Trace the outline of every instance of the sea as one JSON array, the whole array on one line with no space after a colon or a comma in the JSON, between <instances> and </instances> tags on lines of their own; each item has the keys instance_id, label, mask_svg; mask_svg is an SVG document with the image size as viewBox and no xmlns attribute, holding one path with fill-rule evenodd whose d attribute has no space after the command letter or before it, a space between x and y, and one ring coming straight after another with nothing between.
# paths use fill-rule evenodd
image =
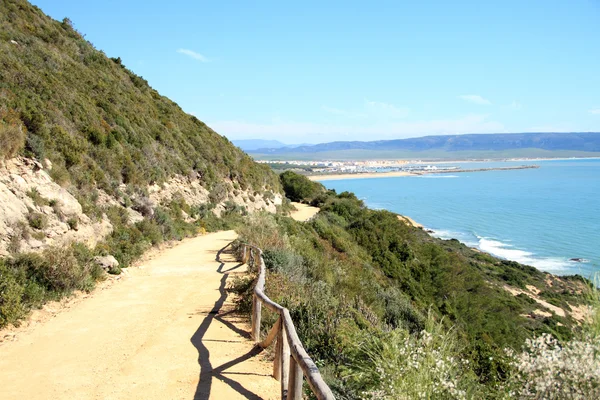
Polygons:
<instances>
[{"instance_id":1,"label":"sea","mask_svg":"<svg viewBox=\"0 0 600 400\"><path fill-rule=\"evenodd\" d=\"M530 165L538 165L537 169L450 173L415 176L322 181L324 185L339 192L352 191L371 208L389 210L412 218L432 231L432 235L445 239L455 238L469 246L502 258L533 266L541 270L560 275L578 274L591 279L600 269L600 159L569 159L490 162L452 162L434 165L470 169Z\"/></svg>"}]
</instances>

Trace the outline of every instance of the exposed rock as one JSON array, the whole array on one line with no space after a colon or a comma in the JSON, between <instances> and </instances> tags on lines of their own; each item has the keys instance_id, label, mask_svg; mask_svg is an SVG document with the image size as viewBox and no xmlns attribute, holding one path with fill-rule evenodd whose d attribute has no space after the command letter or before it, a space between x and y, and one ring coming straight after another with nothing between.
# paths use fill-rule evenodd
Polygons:
<instances>
[{"instance_id":1,"label":"exposed rock","mask_svg":"<svg viewBox=\"0 0 600 400\"><path fill-rule=\"evenodd\" d=\"M134 205L131 210L136 212L143 217L150 217L154 215L154 210L157 205L155 201L147 197L141 196L134 198Z\"/></svg>"},{"instance_id":2,"label":"exposed rock","mask_svg":"<svg viewBox=\"0 0 600 400\"><path fill-rule=\"evenodd\" d=\"M94 245L112 231L112 227L106 216L102 221L94 222L82 212L82 207L74 196L53 181L39 162L25 158L16 158L5 161L0 167L0 224L0 256L7 255L10 243L17 240L20 251L40 251L51 245L66 245L76 241ZM43 241L30 239L30 229L26 219L31 212L44 214L47 224L41 232L47 237ZM65 221L71 218L77 220L78 230L71 230ZM32 191L36 192L45 203L37 204L30 196Z\"/></svg>"},{"instance_id":3,"label":"exposed rock","mask_svg":"<svg viewBox=\"0 0 600 400\"><path fill-rule=\"evenodd\" d=\"M144 220L144 216L139 212L131 208L127 208L126 210L128 213L128 223L130 224L134 224L143 220Z\"/></svg>"},{"instance_id":4,"label":"exposed rock","mask_svg":"<svg viewBox=\"0 0 600 400\"><path fill-rule=\"evenodd\" d=\"M189 177L177 176L172 178L161 186L156 184L148 187L149 199L153 202L154 206L161 204L168 204L175 196L180 196L189 206L195 206L208 203L210 192L202 186L201 181L195 176L190 175ZM265 210L272 213L276 212L276 206L283 204L283 197L279 194L273 194L272 199L268 199L264 198L263 194L250 190L243 191L234 189L234 183L228 179L220 183L227 188L225 199L216 205L213 211L219 217L225 208L225 202L230 201L239 206L245 206L248 212L251 213L261 210Z\"/></svg>"},{"instance_id":5,"label":"exposed rock","mask_svg":"<svg viewBox=\"0 0 600 400\"><path fill-rule=\"evenodd\" d=\"M105 214L100 221L94 221L82 212L82 206L74 196L53 181L47 172L53 166L49 160L44 160L43 164L35 160L20 157L0 162L0 238L0 256L8 255L10 249L18 248L21 252L40 251L49 246L66 246L74 242L81 242L93 247L114 229ZM153 215L155 208L160 205L167 205L174 199L180 198L192 207L210 203L210 191L203 187L201 178L197 173L188 176L175 176L162 185L152 185L148 187L148 195L134 194L130 197L134 205L126 208L130 198L117 199L100 189L94 190L94 200L99 207L125 207L128 214L128 223L133 224ZM225 180L219 183L219 202L212 211L218 216L231 204L242 207L250 213L262 210L276 213L276 206L282 204L284 198L279 194L275 194L261 190L242 190L232 180ZM38 213L44 215L45 225L35 236L38 240L30 239L33 232L28 223L29 213ZM127 190L126 185L121 184L118 189L124 194ZM185 212L183 218L188 221L194 220ZM74 225L70 220L78 221ZM76 229L70 228L75 225Z\"/></svg>"},{"instance_id":6,"label":"exposed rock","mask_svg":"<svg viewBox=\"0 0 600 400\"><path fill-rule=\"evenodd\" d=\"M120 206L119 202L102 190L98 189L96 193L97 193L97 198L96 203L97 205L102 207L107 206Z\"/></svg>"},{"instance_id":7,"label":"exposed rock","mask_svg":"<svg viewBox=\"0 0 600 400\"><path fill-rule=\"evenodd\" d=\"M175 176L161 186L157 185L152 185L148 187L149 199L156 205L169 203L176 195L181 196L188 205L198 205L207 203L209 200L209 191L202 186L200 180L182 176Z\"/></svg>"},{"instance_id":8,"label":"exposed rock","mask_svg":"<svg viewBox=\"0 0 600 400\"><path fill-rule=\"evenodd\" d=\"M30 239L28 242L29 247L30 247L33 249L37 249L43 246L44 244L42 241L34 239Z\"/></svg>"},{"instance_id":9,"label":"exposed rock","mask_svg":"<svg viewBox=\"0 0 600 400\"><path fill-rule=\"evenodd\" d=\"M3 210L0 214L0 237L5 237L8 233L12 233L12 226L16 225L19 221L25 220L28 213L27 204L19 199L9 188L4 182L0 180L0 210Z\"/></svg>"},{"instance_id":10,"label":"exposed rock","mask_svg":"<svg viewBox=\"0 0 600 400\"><path fill-rule=\"evenodd\" d=\"M106 270L111 270L118 267L119 263L114 256L110 255L105 255L107 256L98 256L94 258L94 261L101 267Z\"/></svg>"}]
</instances>

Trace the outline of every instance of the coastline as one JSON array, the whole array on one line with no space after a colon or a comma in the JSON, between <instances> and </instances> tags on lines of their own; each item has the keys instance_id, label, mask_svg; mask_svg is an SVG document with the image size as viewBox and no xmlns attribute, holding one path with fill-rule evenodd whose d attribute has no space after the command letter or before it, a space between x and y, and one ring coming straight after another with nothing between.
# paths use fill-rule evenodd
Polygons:
<instances>
[{"instance_id":1,"label":"coastline","mask_svg":"<svg viewBox=\"0 0 600 400\"><path fill-rule=\"evenodd\" d=\"M583 160L557 164L551 168L540 162L540 170L511 174L496 173L485 175L472 174L460 175L454 170L444 174L429 175L421 178L445 177L450 174L457 178L448 180L408 179L358 181L351 183L358 178L386 178L387 173L334 175L321 183L330 189L353 192L369 206L413 217L424 226L423 230L433 236L445 240L454 238L476 251L486 253L504 260L510 260L558 275L578 274L588 279L600 270L598 251L591 244L590 238L597 227L595 215L587 208L578 209L572 204L583 204L597 196L598 186L593 184L600 166L597 159L588 163ZM488 213L485 209L478 213L478 201L487 203L492 201L496 208L494 213ZM546 191L548 182L552 182L564 191ZM520 219L516 215L527 216L525 225L514 230ZM474 193L481 197L471 201L466 195ZM486 189L482 194L475 191L482 184ZM483 166L475 163L462 168L472 168ZM561 232L569 232L569 239L565 240ZM457 217L464 214L467 224ZM503 164L488 164L485 166L503 166ZM519 201L522 195L529 201ZM406 219L401 217L402 222L409 225ZM310 178L320 180L317 176Z\"/></svg>"},{"instance_id":2,"label":"coastline","mask_svg":"<svg viewBox=\"0 0 600 400\"><path fill-rule=\"evenodd\" d=\"M379 172L356 173L333 174L313 175L306 175L312 181L342 180L349 179L383 178L395 177L408 176L415 176L418 174L402 171L396 171L392 172L385 172L377 173Z\"/></svg>"},{"instance_id":3,"label":"coastline","mask_svg":"<svg viewBox=\"0 0 600 400\"><path fill-rule=\"evenodd\" d=\"M508 170L535 169L540 167L536 165L522 165L524 166L506 167L483 168L471 169L437 170L427 171L408 172L406 171L381 172L370 172L348 173L334 174L312 175L306 175L312 181L344 180L353 179L382 178L400 177L409 176L417 176L435 174L462 173L469 172L503 171Z\"/></svg>"}]
</instances>

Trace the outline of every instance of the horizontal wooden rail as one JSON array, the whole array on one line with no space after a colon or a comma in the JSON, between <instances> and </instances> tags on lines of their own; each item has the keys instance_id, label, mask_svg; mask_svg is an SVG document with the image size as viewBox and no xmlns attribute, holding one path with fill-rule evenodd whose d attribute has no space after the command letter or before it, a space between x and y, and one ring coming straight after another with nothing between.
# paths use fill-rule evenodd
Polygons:
<instances>
[{"instance_id":1,"label":"horizontal wooden rail","mask_svg":"<svg viewBox=\"0 0 600 400\"><path fill-rule=\"evenodd\" d=\"M266 273L262 250L255 246L241 242L241 261L258 268L258 277L254 288L252 318L252 338L260 347L266 348L276 341L273 374L281 383L281 393L282 399L293 400L302 400L302 378L306 378L308 384L314 395L320 400L334 400L333 394L323 379L317 367L304 348L298 336L288 310L270 299L264 292ZM280 316L263 341L260 340L261 315L263 305Z\"/></svg>"}]
</instances>

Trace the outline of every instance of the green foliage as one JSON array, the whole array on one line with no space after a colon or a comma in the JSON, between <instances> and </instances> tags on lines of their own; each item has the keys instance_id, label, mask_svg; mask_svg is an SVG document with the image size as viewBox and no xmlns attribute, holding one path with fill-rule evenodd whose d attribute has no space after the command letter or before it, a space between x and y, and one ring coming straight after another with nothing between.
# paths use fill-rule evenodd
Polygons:
<instances>
[{"instance_id":1,"label":"green foliage","mask_svg":"<svg viewBox=\"0 0 600 400\"><path fill-rule=\"evenodd\" d=\"M96 281L102 279L103 273L100 267L93 262L93 252L83 244L74 244L69 248L49 248L40 254L34 253L22 253L11 259L0 260L0 328L12 323L16 324L30 309L39 307L49 300L54 300L70 293L74 290L91 290L94 286Z\"/></svg>"},{"instance_id":2,"label":"green foliage","mask_svg":"<svg viewBox=\"0 0 600 400\"><path fill-rule=\"evenodd\" d=\"M10 323L14 323L23 316L24 310L21 300L25 288L19 284L15 275L5 264L1 259L0 262L0 329Z\"/></svg>"},{"instance_id":3,"label":"green foliage","mask_svg":"<svg viewBox=\"0 0 600 400\"><path fill-rule=\"evenodd\" d=\"M431 237L422 230L406 225L392 212L368 210L352 193L323 192L319 197L321 212L308 223L300 223L283 216L255 215L238 229L241 241L257 245L263 249L268 273L266 291L271 299L289 308L299 335L309 353L323 368L322 372L339 398L365 397L367 392L378 398L403 398L403 391L436 389L439 398L502 396L502 388L512 371L511 360L504 354L504 348L518 348L529 338L544 332L560 333L567 340L576 322L571 318L525 318L540 306L528 296L514 296L504 289L505 284L525 288L529 285L537 287L546 298L554 298L563 306L582 303L582 297L575 294L584 284L580 281L547 284L545 274L530 267L497 259L475 251L455 240L446 241ZM425 354L418 354L427 369L411 369L407 377L397 371L406 361L405 342L416 352L423 340L423 330L440 339L434 347L424 347ZM376 365L367 353L386 361L385 379L376 378L373 371L358 380L363 367ZM435 360L434 354L439 354L450 368L440 369L440 375L431 375L429 368ZM357 351L355 341L376 337L379 344ZM267 316L263 327L270 328L275 318ZM452 382L459 392L452 392L442 382ZM247 296L239 303L250 304Z\"/></svg>"},{"instance_id":4,"label":"green foliage","mask_svg":"<svg viewBox=\"0 0 600 400\"><path fill-rule=\"evenodd\" d=\"M28 215L28 220L29 226L30 226L35 229L42 230L46 228L48 222L47 217L43 214L36 212L30 212Z\"/></svg>"},{"instance_id":5,"label":"green foliage","mask_svg":"<svg viewBox=\"0 0 600 400\"><path fill-rule=\"evenodd\" d=\"M0 160L14 157L24 148L26 135L22 125L15 123L6 123L2 121L2 111L0 108Z\"/></svg>"},{"instance_id":6,"label":"green foliage","mask_svg":"<svg viewBox=\"0 0 600 400\"><path fill-rule=\"evenodd\" d=\"M8 0L0 3L0 24L2 28L0 39L0 90L2 97L0 112L0 158L8 158L22 152L39 159L48 158L53 162L52 176L64 185L83 193L90 186L98 185L110 193L122 182L142 189L149 184L163 182L175 174L187 176L192 172L201 178L206 189L229 178L245 188L281 191L278 179L268 166L254 163L251 158L196 118L184 113L178 105L157 93L145 80L126 68L119 57L109 59L73 28L70 22L52 20L25 0Z\"/></svg>"},{"instance_id":7,"label":"green foliage","mask_svg":"<svg viewBox=\"0 0 600 400\"><path fill-rule=\"evenodd\" d=\"M79 222L77 218L73 217L72 217L68 219L67 220L66 222L70 229L75 230L79 229L78 228L78 224Z\"/></svg>"},{"instance_id":8,"label":"green foliage","mask_svg":"<svg viewBox=\"0 0 600 400\"><path fill-rule=\"evenodd\" d=\"M404 330L394 330L373 335L362 335L357 339L350 367L353 372L347 377L349 387L362 394L361 398L368 399L455 399L482 398L484 393L489 394L489 390L481 385L467 363L455 356L461 352L459 339L452 330L448 330L443 322L438 321L430 314L427 320L427 327L413 336Z\"/></svg>"},{"instance_id":9,"label":"green foliage","mask_svg":"<svg viewBox=\"0 0 600 400\"><path fill-rule=\"evenodd\" d=\"M291 171L284 171L279 177L284 191L287 197L293 201L309 203L321 193L325 192L325 188L319 183L310 181L307 177L298 174Z\"/></svg>"},{"instance_id":10,"label":"green foliage","mask_svg":"<svg viewBox=\"0 0 600 400\"><path fill-rule=\"evenodd\" d=\"M45 206L50 204L50 201L46 199L42 196L41 195L37 189L38 188L33 188L27 192L27 194L33 201L36 206Z\"/></svg>"}]
</instances>

